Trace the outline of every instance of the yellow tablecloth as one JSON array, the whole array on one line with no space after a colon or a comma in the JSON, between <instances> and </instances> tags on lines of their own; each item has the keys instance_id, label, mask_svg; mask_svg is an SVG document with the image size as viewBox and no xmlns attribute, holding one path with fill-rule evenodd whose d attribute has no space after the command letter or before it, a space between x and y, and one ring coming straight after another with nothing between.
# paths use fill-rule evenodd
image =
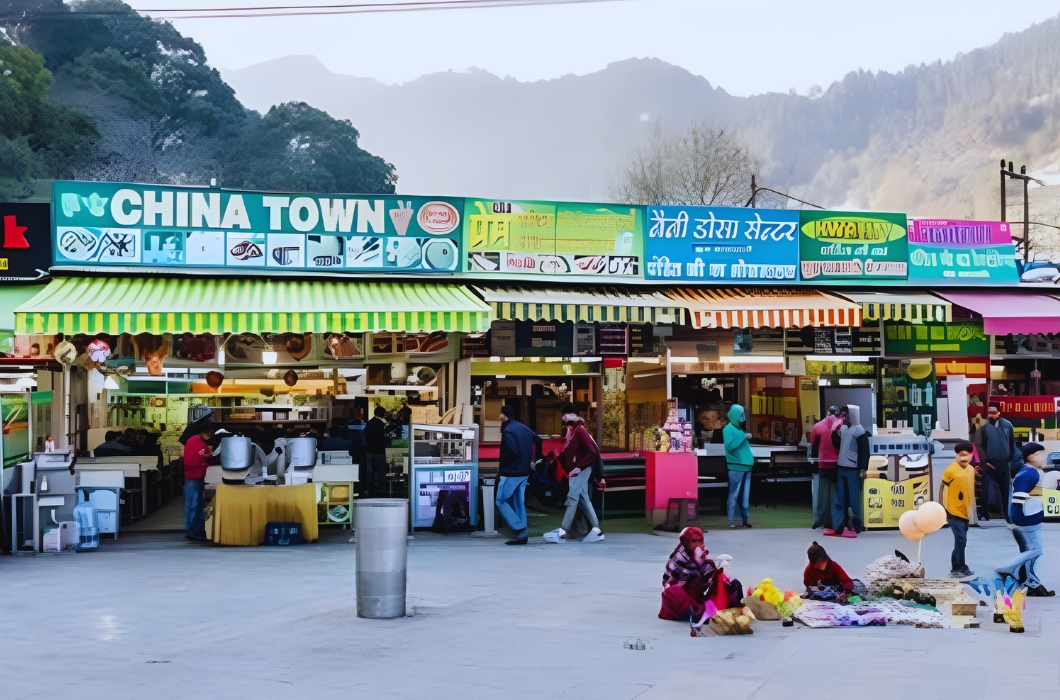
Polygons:
<instances>
[{"instance_id":1,"label":"yellow tablecloth","mask_svg":"<svg viewBox=\"0 0 1060 700\"><path fill-rule=\"evenodd\" d=\"M253 486L218 484L213 502L213 540L216 544L246 546L260 545L264 542L266 524L273 521L301 523L303 538L307 541L315 541L318 536L317 503L316 489L313 484L290 486Z\"/></svg>"}]
</instances>

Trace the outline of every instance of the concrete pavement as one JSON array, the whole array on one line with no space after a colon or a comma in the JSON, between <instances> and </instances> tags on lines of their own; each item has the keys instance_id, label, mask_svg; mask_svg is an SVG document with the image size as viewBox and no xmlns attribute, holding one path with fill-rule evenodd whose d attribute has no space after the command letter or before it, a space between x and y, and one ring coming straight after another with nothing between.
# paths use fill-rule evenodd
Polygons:
<instances>
[{"instance_id":1,"label":"concrete pavement","mask_svg":"<svg viewBox=\"0 0 1060 700\"><path fill-rule=\"evenodd\" d=\"M0 683L5 698L368 698L564 698L621 700L690 697L757 698L878 698L944 694L964 698L1060 698L1060 599L1029 599L1025 635L1012 635L981 607L980 630L921 630L905 627L820 630L758 622L753 637L690 638L687 625L657 620L662 566L677 540L649 535L612 535L603 543L505 547L502 540L417 534L409 550L409 617L388 621L361 620L355 615L355 547L344 540L298 547L229 549L167 541L137 543L132 536L97 553L1 558ZM809 530L750 530L707 532L708 548L733 555L732 574L748 585L770 575L780 587L800 589L806 548L815 536L852 575L860 575L867 563L898 548L913 557L916 547L896 532L870 533L853 540L820 537ZM1017 551L1007 528L972 529L968 564L982 574ZM946 575L952 539L945 529L925 539L923 558L930 577ZM1046 524L1046 551L1039 568L1049 585L1060 588L1060 527ZM643 640L645 650L624 648Z\"/></svg>"}]
</instances>

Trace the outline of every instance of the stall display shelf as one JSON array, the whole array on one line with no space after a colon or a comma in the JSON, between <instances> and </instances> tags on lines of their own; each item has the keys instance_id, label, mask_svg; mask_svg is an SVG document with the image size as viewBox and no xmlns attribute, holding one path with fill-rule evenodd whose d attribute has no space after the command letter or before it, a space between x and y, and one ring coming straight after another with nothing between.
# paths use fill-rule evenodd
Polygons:
<instances>
[{"instance_id":1,"label":"stall display shelf","mask_svg":"<svg viewBox=\"0 0 1060 700\"><path fill-rule=\"evenodd\" d=\"M351 499L354 487L354 482L327 482L318 484L318 493L317 512L319 525L341 525L344 530L352 525L352 503Z\"/></svg>"}]
</instances>

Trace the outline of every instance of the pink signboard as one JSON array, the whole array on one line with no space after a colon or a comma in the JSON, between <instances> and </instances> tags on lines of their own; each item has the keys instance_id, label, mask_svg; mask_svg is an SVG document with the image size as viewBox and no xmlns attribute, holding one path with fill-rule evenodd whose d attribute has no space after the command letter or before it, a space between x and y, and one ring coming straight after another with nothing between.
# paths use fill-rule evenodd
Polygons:
<instances>
[{"instance_id":1,"label":"pink signboard","mask_svg":"<svg viewBox=\"0 0 1060 700\"><path fill-rule=\"evenodd\" d=\"M930 219L911 219L909 223L909 279L946 284L1018 284L1019 280L1010 226L1007 222Z\"/></svg>"}]
</instances>

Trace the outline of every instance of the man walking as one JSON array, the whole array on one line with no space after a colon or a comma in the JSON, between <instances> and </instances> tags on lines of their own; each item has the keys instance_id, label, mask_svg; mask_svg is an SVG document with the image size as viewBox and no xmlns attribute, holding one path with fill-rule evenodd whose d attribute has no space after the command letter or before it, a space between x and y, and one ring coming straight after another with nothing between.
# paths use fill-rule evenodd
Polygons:
<instances>
[{"instance_id":1,"label":"man walking","mask_svg":"<svg viewBox=\"0 0 1060 700\"><path fill-rule=\"evenodd\" d=\"M812 529L823 526L826 532L833 529L831 513L835 493L837 474L838 452L832 441L832 433L842 423L838 416L839 408L832 405L823 419L814 426L810 434L811 456L818 459L818 474L814 476L817 481L816 495L814 503L814 521Z\"/></svg>"},{"instance_id":2,"label":"man walking","mask_svg":"<svg viewBox=\"0 0 1060 700\"><path fill-rule=\"evenodd\" d=\"M505 543L509 545L525 545L528 540L528 527L525 506L525 489L528 479L532 462L541 451L541 439L526 426L515 419L515 410L509 406L503 406L501 410L502 432L499 466L499 483L496 496L496 505L503 519L515 533L515 537Z\"/></svg>"},{"instance_id":3,"label":"man walking","mask_svg":"<svg viewBox=\"0 0 1060 700\"><path fill-rule=\"evenodd\" d=\"M867 469L870 445L868 434L860 422L860 407L851 404L842 408L839 416L843 423L837 434L838 440L833 439L833 445L837 446L838 459L837 468L836 496L832 508L832 532L824 531L825 535L853 538L857 536L857 530L861 521L861 472Z\"/></svg>"},{"instance_id":4,"label":"man walking","mask_svg":"<svg viewBox=\"0 0 1060 700\"><path fill-rule=\"evenodd\" d=\"M364 428L367 485L365 495L369 497L377 497L383 494L386 471L386 442L385 433L386 423L385 418L387 411L381 406L377 406L374 411L374 415Z\"/></svg>"},{"instance_id":5,"label":"man walking","mask_svg":"<svg viewBox=\"0 0 1060 700\"><path fill-rule=\"evenodd\" d=\"M984 478L990 478L997 484L1001 497L1000 509L1008 522L1012 523L1009 512L1011 484L1010 464L1014 448L1014 432L1012 424L1001 416L998 406L990 406L988 410L988 420L975 432L974 441L984 468ZM989 519L989 502L986 496L988 492L984 486L984 496L981 515L983 519Z\"/></svg>"},{"instance_id":6,"label":"man walking","mask_svg":"<svg viewBox=\"0 0 1060 700\"><path fill-rule=\"evenodd\" d=\"M183 452L185 512L185 520L186 538L203 542L207 541L204 518L205 474L214 454L208 443L214 438L215 430L214 426L208 426L199 433L190 437L185 444Z\"/></svg>"}]
</instances>

